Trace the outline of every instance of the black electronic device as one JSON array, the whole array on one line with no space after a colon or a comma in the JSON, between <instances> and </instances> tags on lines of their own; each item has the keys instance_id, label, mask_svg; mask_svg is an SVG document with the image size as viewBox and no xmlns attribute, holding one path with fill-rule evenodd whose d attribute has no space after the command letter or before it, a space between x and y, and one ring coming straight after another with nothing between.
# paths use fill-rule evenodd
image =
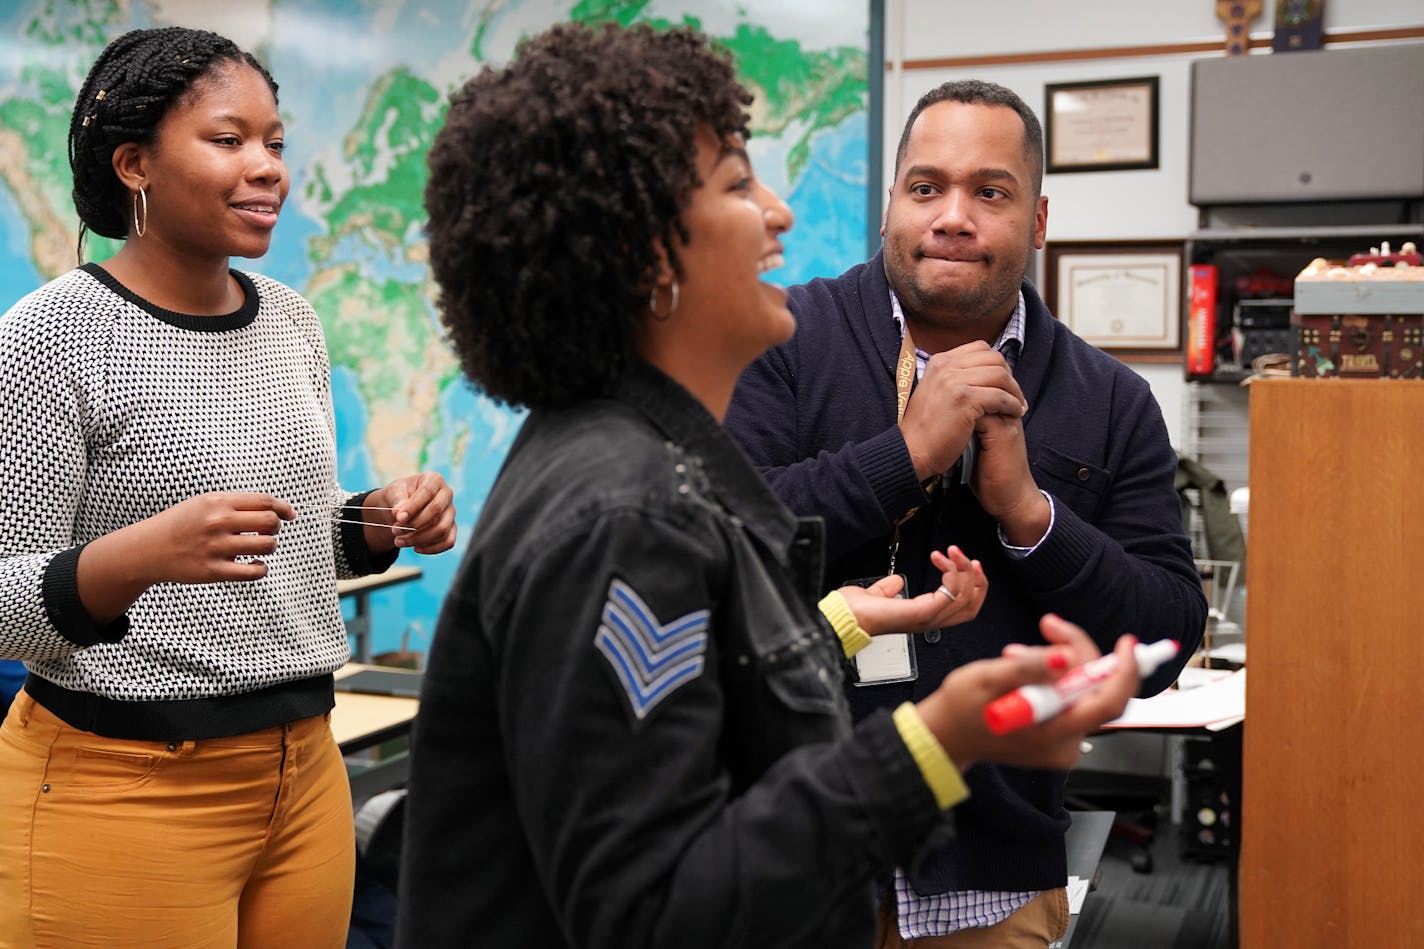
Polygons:
<instances>
[{"instance_id":1,"label":"black electronic device","mask_svg":"<svg viewBox=\"0 0 1424 949\"><path fill-rule=\"evenodd\" d=\"M1244 367L1250 367L1257 357L1272 353L1292 353L1295 347L1294 332L1291 328L1290 319L1293 301L1288 298L1275 299L1242 299L1235 304L1233 312L1233 341L1237 362Z\"/></svg>"},{"instance_id":2,"label":"black electronic device","mask_svg":"<svg viewBox=\"0 0 1424 949\"><path fill-rule=\"evenodd\" d=\"M1235 807L1223 768L1225 763L1217 760L1218 751L1209 738L1190 736L1183 739L1183 774L1187 783L1186 810L1182 833L1180 854L1183 858L1205 861L1234 859L1237 830L1235 826Z\"/></svg>"},{"instance_id":3,"label":"black electronic device","mask_svg":"<svg viewBox=\"0 0 1424 949\"><path fill-rule=\"evenodd\" d=\"M399 697L418 698L423 677L422 673L409 670L390 668L365 668L348 675L335 679L335 689L338 691Z\"/></svg>"}]
</instances>

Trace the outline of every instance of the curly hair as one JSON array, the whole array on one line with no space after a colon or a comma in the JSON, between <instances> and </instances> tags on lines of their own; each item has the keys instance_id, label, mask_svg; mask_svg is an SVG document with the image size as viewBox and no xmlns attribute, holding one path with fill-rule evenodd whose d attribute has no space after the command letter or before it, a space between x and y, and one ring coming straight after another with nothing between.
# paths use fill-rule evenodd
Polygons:
<instances>
[{"instance_id":1,"label":"curly hair","mask_svg":"<svg viewBox=\"0 0 1424 949\"><path fill-rule=\"evenodd\" d=\"M729 56L711 48L705 36L683 27L659 32L647 26L590 28L566 23L522 43L513 62L503 69L486 68L452 95L448 116L428 155L430 175L425 194L431 262L443 320L467 376L498 402L536 407L559 405L607 392L624 375L633 357L633 336L647 314L661 247L675 273L681 273L674 242L688 237L679 217L697 185L695 134L707 127L720 138L747 133L751 96L736 80Z\"/></svg>"},{"instance_id":2,"label":"curly hair","mask_svg":"<svg viewBox=\"0 0 1424 949\"><path fill-rule=\"evenodd\" d=\"M129 193L111 166L115 149L127 142L151 143L156 129L172 105L182 99L196 84L227 62L247 64L266 80L275 100L278 86L264 67L252 55L216 33L179 27L132 30L111 41L93 64L79 92L71 119L68 141L69 159L73 177L73 200L81 222L78 248L81 258L86 229L106 237L121 239L127 237Z\"/></svg>"}]
</instances>

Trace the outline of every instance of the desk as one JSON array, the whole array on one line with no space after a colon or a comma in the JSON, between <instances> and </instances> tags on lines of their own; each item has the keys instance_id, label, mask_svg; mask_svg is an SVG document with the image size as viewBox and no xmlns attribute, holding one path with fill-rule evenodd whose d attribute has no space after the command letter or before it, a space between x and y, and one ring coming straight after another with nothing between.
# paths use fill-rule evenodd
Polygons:
<instances>
[{"instance_id":1,"label":"desk","mask_svg":"<svg viewBox=\"0 0 1424 949\"><path fill-rule=\"evenodd\" d=\"M1191 688L1165 691L1147 699L1131 699L1122 717L1104 725L1103 732L1131 730L1164 734L1206 737L1211 740L1212 754L1230 809L1230 845L1226 854L1228 894L1228 945L1237 946L1240 930L1239 864L1242 827L1242 754L1246 700L1246 672L1244 668L1233 673L1211 670L1184 669L1180 683L1206 682ZM1177 790L1177 777L1174 773L1174 794Z\"/></svg>"},{"instance_id":2,"label":"desk","mask_svg":"<svg viewBox=\"0 0 1424 949\"><path fill-rule=\"evenodd\" d=\"M1244 668L1235 672L1187 668L1182 670L1177 689L1167 689L1147 699L1130 699L1122 716L1102 725L1103 731L1124 730L1155 731L1196 731L1218 732L1241 723L1245 718L1246 672Z\"/></svg>"},{"instance_id":3,"label":"desk","mask_svg":"<svg viewBox=\"0 0 1424 949\"><path fill-rule=\"evenodd\" d=\"M1070 877L1077 877L1087 882L1090 891L1095 887L1099 864L1116 815L1114 811L1079 811L1069 813L1072 821L1065 838L1067 853L1067 871ZM1068 928L1062 939L1052 945L1049 949L1064 949L1070 945L1081 912L1073 912L1070 916Z\"/></svg>"},{"instance_id":4,"label":"desk","mask_svg":"<svg viewBox=\"0 0 1424 949\"><path fill-rule=\"evenodd\" d=\"M383 573L336 581L338 596L342 598L354 597L355 615L346 624L348 635L354 638L355 644L352 653L354 662L370 662L370 627L369 594L385 587L418 580L422 575L422 570L417 567L393 566Z\"/></svg>"},{"instance_id":5,"label":"desk","mask_svg":"<svg viewBox=\"0 0 1424 949\"><path fill-rule=\"evenodd\" d=\"M417 699L337 691L330 724L334 736L343 755L349 756L375 747L385 742L408 736L419 704ZM369 763L347 760L354 807L358 807L367 799L376 793L401 784L407 779L409 771L409 751L388 757L373 760ZM349 663L334 674L338 679L367 667L354 663Z\"/></svg>"}]
</instances>

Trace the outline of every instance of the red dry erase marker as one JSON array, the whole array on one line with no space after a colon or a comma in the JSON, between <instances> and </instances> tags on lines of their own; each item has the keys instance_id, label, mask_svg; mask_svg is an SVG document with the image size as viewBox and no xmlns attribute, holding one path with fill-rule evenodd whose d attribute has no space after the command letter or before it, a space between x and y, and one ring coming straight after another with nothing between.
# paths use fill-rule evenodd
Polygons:
<instances>
[{"instance_id":1,"label":"red dry erase marker","mask_svg":"<svg viewBox=\"0 0 1424 949\"><path fill-rule=\"evenodd\" d=\"M991 702L984 710L985 720L991 732L998 735L1041 722L1058 714L1082 696L1096 687L1116 670L1118 662L1115 654L1108 654L1085 664L1050 685L1026 685ZM1179 643L1174 640L1161 640L1148 644L1139 644L1133 648L1139 675L1145 677L1179 652Z\"/></svg>"}]
</instances>

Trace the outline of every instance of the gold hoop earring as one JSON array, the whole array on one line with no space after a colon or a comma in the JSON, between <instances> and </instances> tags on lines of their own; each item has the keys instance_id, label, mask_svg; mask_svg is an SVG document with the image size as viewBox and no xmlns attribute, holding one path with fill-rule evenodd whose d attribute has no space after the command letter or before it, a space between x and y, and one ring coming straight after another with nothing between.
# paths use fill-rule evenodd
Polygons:
<instances>
[{"instance_id":1,"label":"gold hoop earring","mask_svg":"<svg viewBox=\"0 0 1424 949\"><path fill-rule=\"evenodd\" d=\"M659 321L665 321L671 317L678 307L680 290L678 282L674 279L670 285L671 303L668 311L664 314L659 313L657 307L658 288L655 284L650 297L649 308L654 318Z\"/></svg>"},{"instance_id":2,"label":"gold hoop earring","mask_svg":"<svg viewBox=\"0 0 1424 949\"><path fill-rule=\"evenodd\" d=\"M140 186L133 196L133 220L135 236L141 238L146 232L148 213L146 194L144 187ZM140 222L140 206L142 210L142 222Z\"/></svg>"}]
</instances>

